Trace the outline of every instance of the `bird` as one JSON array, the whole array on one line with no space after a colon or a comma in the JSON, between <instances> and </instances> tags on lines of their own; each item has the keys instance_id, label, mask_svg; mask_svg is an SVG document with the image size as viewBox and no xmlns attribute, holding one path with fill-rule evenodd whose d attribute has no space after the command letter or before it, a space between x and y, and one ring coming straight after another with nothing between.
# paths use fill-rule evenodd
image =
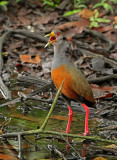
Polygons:
<instances>
[{"instance_id":1,"label":"bird","mask_svg":"<svg viewBox=\"0 0 117 160\"><path fill-rule=\"evenodd\" d=\"M63 40L63 33L58 29L53 29L51 32L44 37L49 37L48 43L44 46L46 47L51 44L54 46L54 54L52 62L51 73L51 77L57 90L58 90L64 79L64 83L61 92L61 94L64 100L67 104L69 112L68 125L67 123L66 133L69 133L72 119L73 113L71 105L71 101L80 102L81 106L84 107L86 113L85 118L85 127L83 135L86 136L92 133L89 130L88 124L89 114L89 107L97 108L96 107L95 103L96 104L92 90L88 82L82 72L71 63L68 59L65 54L65 43Z\"/></svg>"}]
</instances>

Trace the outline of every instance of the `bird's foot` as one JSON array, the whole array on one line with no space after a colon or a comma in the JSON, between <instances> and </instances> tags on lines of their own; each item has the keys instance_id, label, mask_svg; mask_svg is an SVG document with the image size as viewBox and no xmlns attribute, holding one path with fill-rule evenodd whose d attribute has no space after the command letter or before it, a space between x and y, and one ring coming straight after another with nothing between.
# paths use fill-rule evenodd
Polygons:
<instances>
[{"instance_id":1,"label":"bird's foot","mask_svg":"<svg viewBox=\"0 0 117 160\"><path fill-rule=\"evenodd\" d=\"M84 132L83 135L86 136L92 133L88 130Z\"/></svg>"}]
</instances>

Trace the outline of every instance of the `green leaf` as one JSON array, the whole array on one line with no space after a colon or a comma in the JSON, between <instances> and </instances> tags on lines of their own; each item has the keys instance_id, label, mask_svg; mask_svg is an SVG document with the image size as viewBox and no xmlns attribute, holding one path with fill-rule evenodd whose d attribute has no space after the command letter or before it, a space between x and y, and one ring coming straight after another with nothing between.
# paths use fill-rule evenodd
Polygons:
<instances>
[{"instance_id":1,"label":"green leaf","mask_svg":"<svg viewBox=\"0 0 117 160\"><path fill-rule=\"evenodd\" d=\"M113 2L116 4L117 4L117 0L110 0Z\"/></svg>"},{"instance_id":2,"label":"green leaf","mask_svg":"<svg viewBox=\"0 0 117 160\"><path fill-rule=\"evenodd\" d=\"M21 0L16 0L16 4L17 3Z\"/></svg>"},{"instance_id":3,"label":"green leaf","mask_svg":"<svg viewBox=\"0 0 117 160\"><path fill-rule=\"evenodd\" d=\"M81 4L76 7L77 8L86 8L87 6L83 4Z\"/></svg>"},{"instance_id":4,"label":"green leaf","mask_svg":"<svg viewBox=\"0 0 117 160\"><path fill-rule=\"evenodd\" d=\"M1 3L0 1L0 6L4 6L8 4L8 2L6 1L2 1Z\"/></svg>"},{"instance_id":5,"label":"green leaf","mask_svg":"<svg viewBox=\"0 0 117 160\"><path fill-rule=\"evenodd\" d=\"M109 23L111 21L109 19L103 18L97 18L96 21L99 22Z\"/></svg>"},{"instance_id":6,"label":"green leaf","mask_svg":"<svg viewBox=\"0 0 117 160\"><path fill-rule=\"evenodd\" d=\"M111 13L113 13L113 9L112 6L107 3L104 3L103 7L108 11L109 11L110 9Z\"/></svg>"},{"instance_id":7,"label":"green leaf","mask_svg":"<svg viewBox=\"0 0 117 160\"><path fill-rule=\"evenodd\" d=\"M90 17L90 21L95 21L95 18L94 17Z\"/></svg>"},{"instance_id":8,"label":"green leaf","mask_svg":"<svg viewBox=\"0 0 117 160\"><path fill-rule=\"evenodd\" d=\"M116 28L114 29L117 29L117 25L113 26Z\"/></svg>"},{"instance_id":9,"label":"green leaf","mask_svg":"<svg viewBox=\"0 0 117 160\"><path fill-rule=\"evenodd\" d=\"M98 22L94 22L96 21L92 22L91 23L89 27L91 29L93 27L99 27L99 26Z\"/></svg>"},{"instance_id":10,"label":"green leaf","mask_svg":"<svg viewBox=\"0 0 117 160\"><path fill-rule=\"evenodd\" d=\"M81 9L76 9L78 10L69 11L65 12L63 16L66 17L64 16L69 16L82 11Z\"/></svg>"},{"instance_id":11,"label":"green leaf","mask_svg":"<svg viewBox=\"0 0 117 160\"><path fill-rule=\"evenodd\" d=\"M94 5L93 8L97 8L103 6L103 4L102 3L98 3Z\"/></svg>"},{"instance_id":12,"label":"green leaf","mask_svg":"<svg viewBox=\"0 0 117 160\"><path fill-rule=\"evenodd\" d=\"M99 12L97 10L94 16L96 20L99 14Z\"/></svg>"}]
</instances>

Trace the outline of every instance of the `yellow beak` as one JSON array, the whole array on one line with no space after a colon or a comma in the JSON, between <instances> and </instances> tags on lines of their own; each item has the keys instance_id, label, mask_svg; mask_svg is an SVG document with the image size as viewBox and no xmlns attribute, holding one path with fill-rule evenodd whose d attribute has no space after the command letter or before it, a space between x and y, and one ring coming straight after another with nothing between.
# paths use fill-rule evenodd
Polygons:
<instances>
[{"instance_id":1,"label":"yellow beak","mask_svg":"<svg viewBox=\"0 0 117 160\"><path fill-rule=\"evenodd\" d=\"M44 48L45 48L54 42L55 41L50 41L50 38L47 44L46 44ZM54 32L51 32L51 33L44 36L47 37L55 36Z\"/></svg>"}]
</instances>

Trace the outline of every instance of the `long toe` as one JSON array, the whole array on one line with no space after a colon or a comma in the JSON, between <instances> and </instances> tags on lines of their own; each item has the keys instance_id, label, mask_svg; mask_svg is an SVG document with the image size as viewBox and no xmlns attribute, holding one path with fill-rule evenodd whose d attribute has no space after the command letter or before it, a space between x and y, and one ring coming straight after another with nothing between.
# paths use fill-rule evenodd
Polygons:
<instances>
[{"instance_id":1,"label":"long toe","mask_svg":"<svg viewBox=\"0 0 117 160\"><path fill-rule=\"evenodd\" d=\"M86 130L83 134L84 136L91 135L91 133L89 130L87 132Z\"/></svg>"}]
</instances>

